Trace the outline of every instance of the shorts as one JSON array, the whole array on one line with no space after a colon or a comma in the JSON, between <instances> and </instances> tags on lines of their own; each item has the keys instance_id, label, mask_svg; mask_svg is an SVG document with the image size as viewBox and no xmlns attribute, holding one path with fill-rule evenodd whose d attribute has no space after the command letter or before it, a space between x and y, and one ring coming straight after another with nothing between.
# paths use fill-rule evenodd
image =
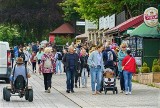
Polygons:
<instances>
[{"instance_id":1,"label":"shorts","mask_svg":"<svg viewBox=\"0 0 160 108\"><path fill-rule=\"evenodd\" d=\"M41 62L41 60L38 60L38 64L42 63Z\"/></svg>"}]
</instances>

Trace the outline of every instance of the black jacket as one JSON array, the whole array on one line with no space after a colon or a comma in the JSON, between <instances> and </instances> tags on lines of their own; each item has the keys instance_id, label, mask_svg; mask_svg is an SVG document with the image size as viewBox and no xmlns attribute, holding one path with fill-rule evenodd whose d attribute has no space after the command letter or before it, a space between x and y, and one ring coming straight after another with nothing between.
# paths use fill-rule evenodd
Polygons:
<instances>
[{"instance_id":1,"label":"black jacket","mask_svg":"<svg viewBox=\"0 0 160 108\"><path fill-rule=\"evenodd\" d=\"M83 68L87 68L87 72L89 69L89 67L87 63L88 57L88 55L84 56L81 56L80 59L81 64L80 67L81 70L80 71L81 73Z\"/></svg>"},{"instance_id":2,"label":"black jacket","mask_svg":"<svg viewBox=\"0 0 160 108\"><path fill-rule=\"evenodd\" d=\"M70 69L69 68L69 57L70 53L66 53L63 58L62 61L65 66L66 66L66 70ZM78 69L78 63L79 59L78 54L74 53L73 55L74 57L75 63L74 61L75 65L75 68Z\"/></svg>"}]
</instances>

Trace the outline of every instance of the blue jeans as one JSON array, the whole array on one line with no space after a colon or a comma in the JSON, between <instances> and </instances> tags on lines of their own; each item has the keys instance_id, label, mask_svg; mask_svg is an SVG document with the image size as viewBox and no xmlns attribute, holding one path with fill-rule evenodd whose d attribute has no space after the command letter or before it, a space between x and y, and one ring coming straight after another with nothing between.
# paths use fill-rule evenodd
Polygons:
<instances>
[{"instance_id":1,"label":"blue jeans","mask_svg":"<svg viewBox=\"0 0 160 108\"><path fill-rule=\"evenodd\" d=\"M58 73L58 68L60 71L60 73L62 73L62 69L61 64L62 64L61 60L57 60L56 63L56 73Z\"/></svg>"},{"instance_id":2,"label":"blue jeans","mask_svg":"<svg viewBox=\"0 0 160 108\"><path fill-rule=\"evenodd\" d=\"M125 91L128 92L128 91L131 92L132 88L132 81L131 83L132 77L132 73L127 71L123 71L124 78L125 86Z\"/></svg>"},{"instance_id":3,"label":"blue jeans","mask_svg":"<svg viewBox=\"0 0 160 108\"><path fill-rule=\"evenodd\" d=\"M66 70L67 72L66 71L67 82L66 80L67 86L67 90L73 90L74 84L74 79L75 69L68 69Z\"/></svg>"},{"instance_id":4,"label":"blue jeans","mask_svg":"<svg viewBox=\"0 0 160 108\"><path fill-rule=\"evenodd\" d=\"M87 80L88 72L86 68L83 68L82 70L81 77L82 85L85 86L87 85Z\"/></svg>"},{"instance_id":5,"label":"blue jeans","mask_svg":"<svg viewBox=\"0 0 160 108\"><path fill-rule=\"evenodd\" d=\"M96 90L96 91L100 91L101 87L102 76L102 72L101 67L95 67L97 68L93 67L91 69L90 67L91 79L91 83L92 91L95 91L95 83L97 83Z\"/></svg>"}]
</instances>

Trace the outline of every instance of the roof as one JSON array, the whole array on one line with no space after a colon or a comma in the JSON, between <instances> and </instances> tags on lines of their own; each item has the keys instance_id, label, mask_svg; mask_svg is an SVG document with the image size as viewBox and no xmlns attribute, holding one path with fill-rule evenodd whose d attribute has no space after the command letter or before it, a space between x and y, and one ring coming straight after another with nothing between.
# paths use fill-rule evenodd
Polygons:
<instances>
[{"instance_id":1,"label":"roof","mask_svg":"<svg viewBox=\"0 0 160 108\"><path fill-rule=\"evenodd\" d=\"M145 37L153 37L160 38L160 30L158 33L157 26L153 27L150 27L148 26L144 23L143 22L140 26L133 30L130 34L130 36L134 36Z\"/></svg>"},{"instance_id":2,"label":"roof","mask_svg":"<svg viewBox=\"0 0 160 108\"><path fill-rule=\"evenodd\" d=\"M131 28L136 28L138 26L143 23L144 20L143 15L143 14L129 19L126 21L111 29L106 32L107 34L117 31L124 32L122 31L128 30L126 29L133 27Z\"/></svg>"},{"instance_id":3,"label":"roof","mask_svg":"<svg viewBox=\"0 0 160 108\"><path fill-rule=\"evenodd\" d=\"M63 24L59 27L53 31L49 33L52 34L74 34L75 32L74 28L68 23L65 23Z\"/></svg>"},{"instance_id":4,"label":"roof","mask_svg":"<svg viewBox=\"0 0 160 108\"><path fill-rule=\"evenodd\" d=\"M80 38L78 39L83 38L88 38L88 36L84 33L85 34L78 35L74 38L77 39Z\"/></svg>"}]
</instances>

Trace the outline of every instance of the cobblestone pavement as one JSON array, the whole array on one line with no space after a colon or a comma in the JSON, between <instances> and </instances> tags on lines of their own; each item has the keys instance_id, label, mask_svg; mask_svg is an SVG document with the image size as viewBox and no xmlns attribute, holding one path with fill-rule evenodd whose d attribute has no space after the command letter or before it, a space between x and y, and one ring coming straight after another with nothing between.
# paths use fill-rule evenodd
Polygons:
<instances>
[{"instance_id":1,"label":"cobblestone pavement","mask_svg":"<svg viewBox=\"0 0 160 108\"><path fill-rule=\"evenodd\" d=\"M133 83L133 90L132 95L127 95L120 93L114 95L112 92L108 92L106 96L103 92L101 95L92 95L90 81L90 76L88 79L88 87L86 88L75 88L74 87L75 93L66 93L66 78L64 73L60 75L60 74L53 75L52 80L52 86L51 93L49 94L44 92L43 77L44 76L37 74L39 73L33 74L32 72L32 76L29 80L29 85L33 85L34 94L34 98L33 102L30 102L26 101L23 97L22 99L18 97L11 97L11 101L7 102L2 99L2 88L7 85L1 82L0 87L1 92L0 94L1 98L0 103L0 108L160 108L160 89L155 88L144 85ZM119 85L119 81L117 81L117 85L118 89L120 89Z\"/></svg>"}]
</instances>

